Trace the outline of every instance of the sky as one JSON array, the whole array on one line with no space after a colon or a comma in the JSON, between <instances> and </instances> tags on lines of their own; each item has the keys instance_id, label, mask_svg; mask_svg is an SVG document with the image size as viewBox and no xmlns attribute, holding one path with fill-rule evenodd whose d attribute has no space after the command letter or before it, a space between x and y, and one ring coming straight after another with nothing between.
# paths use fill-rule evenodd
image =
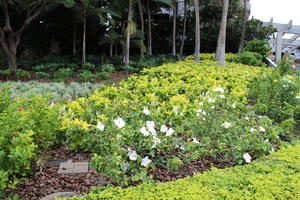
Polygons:
<instances>
[{"instance_id":1,"label":"sky","mask_svg":"<svg viewBox=\"0 0 300 200\"><path fill-rule=\"evenodd\" d=\"M287 24L290 20L293 20L293 24L296 25L300 25L300 0L250 0L251 4L251 16L255 16L253 17L256 18L266 22L269 22L272 17L273 17L273 22L276 23L283 23Z\"/></svg>"}]
</instances>

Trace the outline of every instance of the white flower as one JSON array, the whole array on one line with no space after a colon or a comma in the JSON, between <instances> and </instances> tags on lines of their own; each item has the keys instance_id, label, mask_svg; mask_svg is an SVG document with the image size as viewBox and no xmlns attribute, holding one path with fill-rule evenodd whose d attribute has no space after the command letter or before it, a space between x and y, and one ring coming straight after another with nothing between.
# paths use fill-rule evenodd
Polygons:
<instances>
[{"instance_id":1,"label":"white flower","mask_svg":"<svg viewBox=\"0 0 300 200\"><path fill-rule=\"evenodd\" d=\"M150 127L152 128L148 128L150 133L154 136L158 135L157 134L155 128L154 128Z\"/></svg>"},{"instance_id":2,"label":"white flower","mask_svg":"<svg viewBox=\"0 0 300 200\"><path fill-rule=\"evenodd\" d=\"M130 165L127 161L125 164L126 165L124 165L122 170L125 172L127 171Z\"/></svg>"},{"instance_id":3,"label":"white flower","mask_svg":"<svg viewBox=\"0 0 300 200\"><path fill-rule=\"evenodd\" d=\"M199 139L195 138L191 138L194 140L191 142L198 144L199 144Z\"/></svg>"},{"instance_id":4,"label":"white flower","mask_svg":"<svg viewBox=\"0 0 300 200\"><path fill-rule=\"evenodd\" d=\"M173 128L169 128L171 129L167 130L166 135L167 136L171 136L175 131Z\"/></svg>"},{"instance_id":5,"label":"white flower","mask_svg":"<svg viewBox=\"0 0 300 200\"><path fill-rule=\"evenodd\" d=\"M265 128L261 126L260 127L260 132L264 132L262 133L266 132Z\"/></svg>"},{"instance_id":6,"label":"white flower","mask_svg":"<svg viewBox=\"0 0 300 200\"><path fill-rule=\"evenodd\" d=\"M215 106L211 106L212 109L215 109Z\"/></svg>"},{"instance_id":7,"label":"white flower","mask_svg":"<svg viewBox=\"0 0 300 200\"><path fill-rule=\"evenodd\" d=\"M233 103L232 106L232 108L236 108L236 103Z\"/></svg>"},{"instance_id":8,"label":"white flower","mask_svg":"<svg viewBox=\"0 0 300 200\"><path fill-rule=\"evenodd\" d=\"M215 102L215 99L211 98L208 98L208 102L213 103Z\"/></svg>"},{"instance_id":9,"label":"white flower","mask_svg":"<svg viewBox=\"0 0 300 200\"><path fill-rule=\"evenodd\" d=\"M300 96L296 96L296 99L300 99Z\"/></svg>"},{"instance_id":10,"label":"white flower","mask_svg":"<svg viewBox=\"0 0 300 200\"><path fill-rule=\"evenodd\" d=\"M54 107L55 103L52 101L50 105L51 108Z\"/></svg>"},{"instance_id":11,"label":"white flower","mask_svg":"<svg viewBox=\"0 0 300 200\"><path fill-rule=\"evenodd\" d=\"M145 115L150 115L151 111L146 107L144 107L143 111Z\"/></svg>"},{"instance_id":12,"label":"white flower","mask_svg":"<svg viewBox=\"0 0 300 200\"><path fill-rule=\"evenodd\" d=\"M247 153L243 155L243 157L247 163L250 163L252 158L251 157L248 153Z\"/></svg>"},{"instance_id":13,"label":"white flower","mask_svg":"<svg viewBox=\"0 0 300 200\"><path fill-rule=\"evenodd\" d=\"M115 125L119 128L123 128L125 126L125 122L122 118L118 117L118 118L114 120Z\"/></svg>"},{"instance_id":14,"label":"white flower","mask_svg":"<svg viewBox=\"0 0 300 200\"><path fill-rule=\"evenodd\" d=\"M249 118L248 115L247 117L246 115L245 120L247 120L248 122Z\"/></svg>"},{"instance_id":15,"label":"white flower","mask_svg":"<svg viewBox=\"0 0 300 200\"><path fill-rule=\"evenodd\" d=\"M147 120L146 125L148 129L155 128L155 124L154 121L148 121Z\"/></svg>"},{"instance_id":16,"label":"white flower","mask_svg":"<svg viewBox=\"0 0 300 200\"><path fill-rule=\"evenodd\" d=\"M265 143L268 143L269 141L269 139L264 140Z\"/></svg>"},{"instance_id":17,"label":"white flower","mask_svg":"<svg viewBox=\"0 0 300 200\"><path fill-rule=\"evenodd\" d=\"M202 102L197 103L201 106L205 105L202 103L204 102Z\"/></svg>"},{"instance_id":18,"label":"white flower","mask_svg":"<svg viewBox=\"0 0 300 200\"><path fill-rule=\"evenodd\" d=\"M224 122L222 125L223 127L227 129L233 126L232 125L232 124L228 122Z\"/></svg>"},{"instance_id":19,"label":"white flower","mask_svg":"<svg viewBox=\"0 0 300 200\"><path fill-rule=\"evenodd\" d=\"M178 112L179 108L180 107L176 106L173 108L173 111L177 116Z\"/></svg>"},{"instance_id":20,"label":"white flower","mask_svg":"<svg viewBox=\"0 0 300 200\"><path fill-rule=\"evenodd\" d=\"M225 97L225 95L219 95L220 98L224 99Z\"/></svg>"},{"instance_id":21,"label":"white flower","mask_svg":"<svg viewBox=\"0 0 300 200\"><path fill-rule=\"evenodd\" d=\"M147 155L146 157L142 159L141 165L145 167L147 167L150 162L151 164L151 161L148 157Z\"/></svg>"},{"instance_id":22,"label":"white flower","mask_svg":"<svg viewBox=\"0 0 300 200\"><path fill-rule=\"evenodd\" d=\"M151 134L147 131L146 127L142 127L140 130L140 131L144 136L148 136Z\"/></svg>"},{"instance_id":23,"label":"white flower","mask_svg":"<svg viewBox=\"0 0 300 200\"><path fill-rule=\"evenodd\" d=\"M252 127L250 130L252 133L256 131L256 129Z\"/></svg>"},{"instance_id":24,"label":"white flower","mask_svg":"<svg viewBox=\"0 0 300 200\"><path fill-rule=\"evenodd\" d=\"M101 131L103 131L105 127L103 123L102 122L98 122L97 124L97 128Z\"/></svg>"},{"instance_id":25,"label":"white flower","mask_svg":"<svg viewBox=\"0 0 300 200\"><path fill-rule=\"evenodd\" d=\"M127 156L128 155L130 160L135 161L136 161L138 157L138 153L137 155L136 151L132 151L128 152Z\"/></svg>"},{"instance_id":26,"label":"white flower","mask_svg":"<svg viewBox=\"0 0 300 200\"><path fill-rule=\"evenodd\" d=\"M206 118L203 117L202 119L205 121L206 121Z\"/></svg>"},{"instance_id":27,"label":"white flower","mask_svg":"<svg viewBox=\"0 0 300 200\"><path fill-rule=\"evenodd\" d=\"M158 138L154 136L153 139L154 144L156 145L161 143L161 140Z\"/></svg>"},{"instance_id":28,"label":"white flower","mask_svg":"<svg viewBox=\"0 0 300 200\"><path fill-rule=\"evenodd\" d=\"M219 92L224 93L224 89L220 87L214 89L215 92Z\"/></svg>"},{"instance_id":29,"label":"white flower","mask_svg":"<svg viewBox=\"0 0 300 200\"><path fill-rule=\"evenodd\" d=\"M184 113L182 112L181 111L180 116L184 116Z\"/></svg>"},{"instance_id":30,"label":"white flower","mask_svg":"<svg viewBox=\"0 0 300 200\"><path fill-rule=\"evenodd\" d=\"M198 109L196 112L198 113L202 113L203 110L202 109Z\"/></svg>"},{"instance_id":31,"label":"white flower","mask_svg":"<svg viewBox=\"0 0 300 200\"><path fill-rule=\"evenodd\" d=\"M162 125L160 129L160 131L164 133L168 131L168 127L166 125Z\"/></svg>"}]
</instances>

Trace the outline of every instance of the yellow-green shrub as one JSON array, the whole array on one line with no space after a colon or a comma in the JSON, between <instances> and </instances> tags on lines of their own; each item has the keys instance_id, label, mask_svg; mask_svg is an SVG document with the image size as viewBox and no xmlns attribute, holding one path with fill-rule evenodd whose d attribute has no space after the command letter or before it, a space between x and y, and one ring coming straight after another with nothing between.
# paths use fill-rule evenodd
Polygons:
<instances>
[{"instance_id":1,"label":"yellow-green shrub","mask_svg":"<svg viewBox=\"0 0 300 200\"><path fill-rule=\"evenodd\" d=\"M97 200L101 199L122 200L137 200L142 199L153 200L157 199L172 200L176 199L189 200L196 200L200 199L204 200L243 199L247 200L262 199L276 199L280 200L293 199L300 199L300 144L289 147L278 152L274 153L267 157L256 161L248 165L225 169L215 169L211 171L188 178L166 183L145 183L138 186L124 189L118 187L105 189L95 193L91 193L82 197L69 198L69 200Z\"/></svg>"}]
</instances>

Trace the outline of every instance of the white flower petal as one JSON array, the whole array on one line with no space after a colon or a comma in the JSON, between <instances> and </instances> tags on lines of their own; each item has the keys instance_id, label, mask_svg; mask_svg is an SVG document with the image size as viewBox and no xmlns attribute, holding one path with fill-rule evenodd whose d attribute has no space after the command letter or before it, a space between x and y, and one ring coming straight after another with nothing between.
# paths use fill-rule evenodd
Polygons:
<instances>
[{"instance_id":1,"label":"white flower petal","mask_svg":"<svg viewBox=\"0 0 300 200\"><path fill-rule=\"evenodd\" d=\"M150 164L148 163L151 163L151 161L148 157L147 155L146 157L142 159L141 165L145 167L146 167Z\"/></svg>"},{"instance_id":2,"label":"white flower petal","mask_svg":"<svg viewBox=\"0 0 300 200\"><path fill-rule=\"evenodd\" d=\"M243 157L247 163L250 163L252 158L251 157L249 154L250 153L247 153L243 155Z\"/></svg>"}]
</instances>

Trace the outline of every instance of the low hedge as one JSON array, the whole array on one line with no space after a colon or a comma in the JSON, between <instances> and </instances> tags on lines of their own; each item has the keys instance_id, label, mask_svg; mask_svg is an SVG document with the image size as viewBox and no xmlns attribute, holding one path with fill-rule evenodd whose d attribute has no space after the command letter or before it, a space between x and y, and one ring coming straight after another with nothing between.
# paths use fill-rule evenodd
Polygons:
<instances>
[{"instance_id":1,"label":"low hedge","mask_svg":"<svg viewBox=\"0 0 300 200\"><path fill-rule=\"evenodd\" d=\"M124 189L119 187L111 188L107 188L102 191L95 193L91 193L85 196L69 198L69 200L83 200L116 199L128 200L141 199L165 199L179 199L207 199L211 200L216 199L300 199L300 144L288 147L250 164L227 169L213 169L212 171L197 175L193 177L183 179L172 182L155 184L153 183L145 183L135 187L131 187Z\"/></svg>"}]
</instances>

